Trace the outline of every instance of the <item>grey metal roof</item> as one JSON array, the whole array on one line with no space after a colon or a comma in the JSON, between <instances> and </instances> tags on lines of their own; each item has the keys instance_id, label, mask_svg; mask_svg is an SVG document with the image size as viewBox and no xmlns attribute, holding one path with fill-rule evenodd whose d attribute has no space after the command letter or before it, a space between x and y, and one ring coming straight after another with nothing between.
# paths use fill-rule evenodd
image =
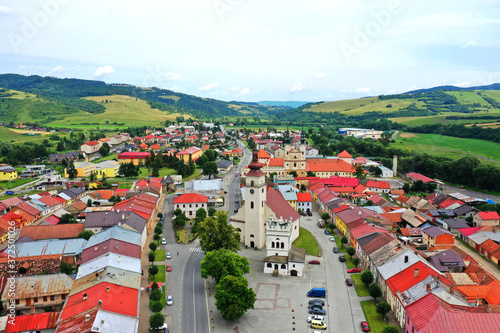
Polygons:
<instances>
[{"instance_id":1,"label":"grey metal roof","mask_svg":"<svg viewBox=\"0 0 500 333\"><path fill-rule=\"evenodd\" d=\"M87 243L84 249L90 248L105 241L110 239L114 239L141 246L140 245L141 241L141 234L137 232L126 229L119 226L114 226L110 228L100 232L92 236Z\"/></svg>"},{"instance_id":2,"label":"grey metal roof","mask_svg":"<svg viewBox=\"0 0 500 333\"><path fill-rule=\"evenodd\" d=\"M496 243L500 243L500 234L499 232L487 231L479 231L469 236L468 238L472 240L477 244L481 244L487 240L490 239L496 242Z\"/></svg>"},{"instance_id":3,"label":"grey metal roof","mask_svg":"<svg viewBox=\"0 0 500 333\"><path fill-rule=\"evenodd\" d=\"M382 277L386 280L421 260L413 252L409 250L405 250L396 256L391 258L378 268L378 270Z\"/></svg>"},{"instance_id":4,"label":"grey metal roof","mask_svg":"<svg viewBox=\"0 0 500 333\"><path fill-rule=\"evenodd\" d=\"M214 179L210 180L196 180L192 182L193 186L193 190L198 191L214 191L212 190L219 191L221 188L221 180L219 179ZM186 190L187 188L187 183L186 185Z\"/></svg>"},{"instance_id":5,"label":"grey metal roof","mask_svg":"<svg viewBox=\"0 0 500 333\"><path fill-rule=\"evenodd\" d=\"M79 279L83 277L98 271L103 270L107 267L113 267L132 272L136 273L141 274L141 260L139 259L113 253L107 253L99 257L83 264L79 267L76 279Z\"/></svg>"},{"instance_id":6,"label":"grey metal roof","mask_svg":"<svg viewBox=\"0 0 500 333\"><path fill-rule=\"evenodd\" d=\"M127 316L112 312L105 311L101 309L99 309L93 324L91 328L97 332L120 333L137 333L139 330L139 319L133 317Z\"/></svg>"},{"instance_id":7,"label":"grey metal roof","mask_svg":"<svg viewBox=\"0 0 500 333\"><path fill-rule=\"evenodd\" d=\"M147 223L147 220L136 213L132 211L107 211L105 212L90 212L86 214L85 223L85 228L106 228L115 226L119 226L121 224L127 224L133 229L140 233L142 233Z\"/></svg>"},{"instance_id":8,"label":"grey metal roof","mask_svg":"<svg viewBox=\"0 0 500 333\"><path fill-rule=\"evenodd\" d=\"M105 282L121 285L122 286L136 289L140 289L141 278L141 274L128 271L119 268L108 266L104 270L100 271L95 274L90 274L79 279L75 280L71 288L70 296L94 286L100 283Z\"/></svg>"},{"instance_id":9,"label":"grey metal roof","mask_svg":"<svg viewBox=\"0 0 500 333\"><path fill-rule=\"evenodd\" d=\"M35 256L56 254L69 255L76 255L81 253L84 248L87 241L84 239L79 238L77 239L55 240L43 240L31 242L26 242L15 245L15 257L28 257Z\"/></svg>"},{"instance_id":10,"label":"grey metal roof","mask_svg":"<svg viewBox=\"0 0 500 333\"><path fill-rule=\"evenodd\" d=\"M232 165L233 164L232 161L227 160L223 159L220 160L216 162L217 168L222 169L226 169Z\"/></svg>"},{"instance_id":11,"label":"grey metal roof","mask_svg":"<svg viewBox=\"0 0 500 333\"><path fill-rule=\"evenodd\" d=\"M436 268L438 270L442 272L449 272L451 267L455 268L456 267L465 267L464 262L460 255L459 255L450 249L445 251L440 252L435 255L430 257L431 262Z\"/></svg>"},{"instance_id":12,"label":"grey metal roof","mask_svg":"<svg viewBox=\"0 0 500 333\"><path fill-rule=\"evenodd\" d=\"M4 289L2 296L2 300L17 299L27 299L37 297L49 296L53 295L68 294L73 284L73 279L65 274L50 274L48 275L34 275L18 277L15 278L15 291L13 294L9 288Z\"/></svg>"},{"instance_id":13,"label":"grey metal roof","mask_svg":"<svg viewBox=\"0 0 500 333\"><path fill-rule=\"evenodd\" d=\"M449 234L451 233L447 231L438 227L432 226L422 230L422 232L430 236L431 237L435 237L447 233L445 234Z\"/></svg>"},{"instance_id":14,"label":"grey metal roof","mask_svg":"<svg viewBox=\"0 0 500 333\"><path fill-rule=\"evenodd\" d=\"M291 185L287 184L283 185L278 185L278 188L279 190L282 194L286 192L292 192L297 193L301 191L297 189L297 188Z\"/></svg>"},{"instance_id":15,"label":"grey metal roof","mask_svg":"<svg viewBox=\"0 0 500 333\"><path fill-rule=\"evenodd\" d=\"M454 229L465 228L469 228L470 226L465 219L459 219L456 218L452 219L444 219L443 221L450 227Z\"/></svg>"},{"instance_id":16,"label":"grey metal roof","mask_svg":"<svg viewBox=\"0 0 500 333\"><path fill-rule=\"evenodd\" d=\"M293 201L293 200L297 201L297 194L294 192L281 192L281 193L286 201Z\"/></svg>"}]
</instances>

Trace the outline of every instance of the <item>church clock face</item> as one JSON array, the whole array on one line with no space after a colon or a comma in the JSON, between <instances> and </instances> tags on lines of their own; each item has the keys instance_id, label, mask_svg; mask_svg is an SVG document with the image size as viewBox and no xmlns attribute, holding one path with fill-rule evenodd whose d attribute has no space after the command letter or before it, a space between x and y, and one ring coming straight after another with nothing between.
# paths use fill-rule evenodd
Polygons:
<instances>
[{"instance_id":1,"label":"church clock face","mask_svg":"<svg viewBox=\"0 0 500 333\"><path fill-rule=\"evenodd\" d=\"M254 194L254 190L252 188L250 191L250 194Z\"/></svg>"}]
</instances>

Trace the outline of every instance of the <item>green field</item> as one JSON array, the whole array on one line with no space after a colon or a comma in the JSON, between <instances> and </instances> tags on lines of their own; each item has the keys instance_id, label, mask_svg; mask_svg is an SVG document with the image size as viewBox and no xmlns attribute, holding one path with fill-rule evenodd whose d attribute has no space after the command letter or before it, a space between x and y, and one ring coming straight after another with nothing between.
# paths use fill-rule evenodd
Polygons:
<instances>
[{"instance_id":1,"label":"green field","mask_svg":"<svg viewBox=\"0 0 500 333\"><path fill-rule=\"evenodd\" d=\"M66 117L65 119L55 121L49 124L55 127L67 127L90 128L98 126L102 128L108 127L113 128L119 127L156 126L161 126L167 120L175 120L177 116L182 116L185 118L192 118L188 115L177 113L169 114L163 111L151 108L147 102L133 97L121 95L113 95L109 96L104 96L86 97L85 99L94 101L100 103L107 100L112 102L104 103L107 111L101 114L90 114Z\"/></svg>"},{"instance_id":2,"label":"green field","mask_svg":"<svg viewBox=\"0 0 500 333\"><path fill-rule=\"evenodd\" d=\"M361 305L366 319L368 323L370 328L370 332L375 333L381 333L386 326L388 326L383 319L381 315L376 312L376 303L373 301L361 301Z\"/></svg>"},{"instance_id":3,"label":"green field","mask_svg":"<svg viewBox=\"0 0 500 333\"><path fill-rule=\"evenodd\" d=\"M308 254L315 256L319 256L319 247L315 238L314 237L307 229L300 227L299 236L293 243L293 246L300 248L305 249Z\"/></svg>"},{"instance_id":4,"label":"green field","mask_svg":"<svg viewBox=\"0 0 500 333\"><path fill-rule=\"evenodd\" d=\"M9 141L13 143L38 142L48 138L47 134L34 136L22 135L23 131L24 132L28 133L32 131L25 131L14 129L4 127L0 125L0 141ZM60 137L67 136L70 134L66 133L59 132L55 133ZM52 134L54 133L49 133Z\"/></svg>"},{"instance_id":5,"label":"green field","mask_svg":"<svg viewBox=\"0 0 500 333\"><path fill-rule=\"evenodd\" d=\"M463 104L467 104L471 105L475 103L478 103L485 107L491 105L479 95L478 95L476 91L447 91L446 93L450 95L455 96L459 102ZM482 94L486 91L481 91L481 95Z\"/></svg>"},{"instance_id":6,"label":"green field","mask_svg":"<svg viewBox=\"0 0 500 333\"><path fill-rule=\"evenodd\" d=\"M444 156L456 159L468 156L474 156L480 158L478 155L497 161L500 161L500 144L488 141L473 139L467 139L444 136L437 134L410 134L400 133L396 141L392 146L397 148L406 149L410 151L423 152L431 154ZM404 137L405 135L412 137Z\"/></svg>"},{"instance_id":7,"label":"green field","mask_svg":"<svg viewBox=\"0 0 500 333\"><path fill-rule=\"evenodd\" d=\"M453 124L462 125L478 123L486 123L495 122L495 119L467 119L466 116L498 116L497 120L500 120L500 112L497 110L491 110L488 112L476 112L472 114L454 113L451 112L442 114L437 116L410 117L399 117L387 118L394 122L402 123L408 126L417 126L433 124L439 123L448 124ZM449 116L460 116L465 117L462 119L445 119Z\"/></svg>"}]
</instances>

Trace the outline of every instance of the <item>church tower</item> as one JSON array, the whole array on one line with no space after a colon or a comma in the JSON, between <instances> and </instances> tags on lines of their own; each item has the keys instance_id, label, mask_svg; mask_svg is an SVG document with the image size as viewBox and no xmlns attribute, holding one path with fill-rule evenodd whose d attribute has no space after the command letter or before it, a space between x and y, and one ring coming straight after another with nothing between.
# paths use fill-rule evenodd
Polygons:
<instances>
[{"instance_id":1,"label":"church tower","mask_svg":"<svg viewBox=\"0 0 500 333\"><path fill-rule=\"evenodd\" d=\"M255 247L260 249L265 246L266 236L265 207L267 191L266 190L265 173L260 170L264 165L258 162L258 152L255 148L253 152L253 162L248 166L250 170L246 175L245 200L245 229L244 241L245 245L251 248Z\"/></svg>"}]
</instances>

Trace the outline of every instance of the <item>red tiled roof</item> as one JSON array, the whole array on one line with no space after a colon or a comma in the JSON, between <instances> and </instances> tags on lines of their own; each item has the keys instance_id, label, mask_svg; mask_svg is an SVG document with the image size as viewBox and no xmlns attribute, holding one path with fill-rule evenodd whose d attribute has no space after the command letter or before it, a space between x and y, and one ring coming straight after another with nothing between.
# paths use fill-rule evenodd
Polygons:
<instances>
[{"instance_id":1,"label":"red tiled roof","mask_svg":"<svg viewBox=\"0 0 500 333\"><path fill-rule=\"evenodd\" d=\"M482 227L474 227L470 228L462 228L458 229L459 232L466 236L469 236L477 232Z\"/></svg>"},{"instance_id":2,"label":"red tiled roof","mask_svg":"<svg viewBox=\"0 0 500 333\"><path fill-rule=\"evenodd\" d=\"M413 173L408 173L407 176L411 177L417 180L421 180L425 183L430 182L434 182L434 180L430 178L418 173L412 172Z\"/></svg>"},{"instance_id":3,"label":"red tiled roof","mask_svg":"<svg viewBox=\"0 0 500 333\"><path fill-rule=\"evenodd\" d=\"M499 214L495 211L490 211L492 212L480 212L478 213L482 220L493 220L500 219L500 218Z\"/></svg>"},{"instance_id":4,"label":"red tiled roof","mask_svg":"<svg viewBox=\"0 0 500 333\"><path fill-rule=\"evenodd\" d=\"M49 223L51 225L56 225L60 222L60 218L54 215L52 215L50 216L44 220L44 222Z\"/></svg>"},{"instance_id":5,"label":"red tiled roof","mask_svg":"<svg viewBox=\"0 0 500 333\"><path fill-rule=\"evenodd\" d=\"M312 202L312 198L310 193L297 193L297 201L300 202Z\"/></svg>"},{"instance_id":6,"label":"red tiled roof","mask_svg":"<svg viewBox=\"0 0 500 333\"><path fill-rule=\"evenodd\" d=\"M496 313L487 313L485 309L481 307L468 307L454 306L447 303L440 299L432 293L428 294L410 305L406 308L406 312L411 322L418 332L439 332L472 333L497 332L500 325L500 314Z\"/></svg>"},{"instance_id":7,"label":"red tiled roof","mask_svg":"<svg viewBox=\"0 0 500 333\"><path fill-rule=\"evenodd\" d=\"M358 186L359 182L359 178L346 177L342 177L334 175L329 178L322 178L318 179L318 182L325 185L338 187L339 186L347 186L354 187Z\"/></svg>"},{"instance_id":8,"label":"red tiled roof","mask_svg":"<svg viewBox=\"0 0 500 333\"><path fill-rule=\"evenodd\" d=\"M285 200L283 196L279 191L274 189L267 190L267 196L266 203L269 208L273 211L277 218L290 219L290 217L294 221L300 218L300 216L297 211L292 208L289 203Z\"/></svg>"},{"instance_id":9,"label":"red tiled roof","mask_svg":"<svg viewBox=\"0 0 500 333\"><path fill-rule=\"evenodd\" d=\"M332 210L335 214L336 213L343 211L347 209L349 209L350 206L348 205L343 205L341 206L336 208Z\"/></svg>"},{"instance_id":10,"label":"red tiled roof","mask_svg":"<svg viewBox=\"0 0 500 333\"><path fill-rule=\"evenodd\" d=\"M120 159L145 159L147 155L148 156L151 156L151 153L147 152L125 152L118 155L119 160Z\"/></svg>"},{"instance_id":11,"label":"red tiled roof","mask_svg":"<svg viewBox=\"0 0 500 333\"><path fill-rule=\"evenodd\" d=\"M352 155L351 155L345 150L343 151L337 155L337 157L342 158L352 158Z\"/></svg>"},{"instance_id":12,"label":"red tiled roof","mask_svg":"<svg viewBox=\"0 0 500 333\"><path fill-rule=\"evenodd\" d=\"M265 150L261 149L258 153L258 158L260 159L262 158L267 159L271 157Z\"/></svg>"},{"instance_id":13,"label":"red tiled roof","mask_svg":"<svg viewBox=\"0 0 500 333\"><path fill-rule=\"evenodd\" d=\"M401 196L398 196L397 200L403 203L405 203L410 199L404 195L399 195Z\"/></svg>"},{"instance_id":14,"label":"red tiled roof","mask_svg":"<svg viewBox=\"0 0 500 333\"><path fill-rule=\"evenodd\" d=\"M191 147L177 153L179 155L187 155L192 154L201 150L200 148L196 147L192 146L194 147Z\"/></svg>"},{"instance_id":15,"label":"red tiled roof","mask_svg":"<svg viewBox=\"0 0 500 333\"><path fill-rule=\"evenodd\" d=\"M97 141L91 141L84 143L84 145L95 146L93 145L97 145L100 143Z\"/></svg>"},{"instance_id":16,"label":"red tiled roof","mask_svg":"<svg viewBox=\"0 0 500 333\"><path fill-rule=\"evenodd\" d=\"M390 221L394 223L399 223L403 222L402 219L402 213L383 213L379 215L381 215Z\"/></svg>"},{"instance_id":17,"label":"red tiled roof","mask_svg":"<svg viewBox=\"0 0 500 333\"><path fill-rule=\"evenodd\" d=\"M37 200L43 203L49 207L53 207L59 205L61 202L54 198L50 196L45 196L40 198Z\"/></svg>"},{"instance_id":18,"label":"red tiled roof","mask_svg":"<svg viewBox=\"0 0 500 333\"><path fill-rule=\"evenodd\" d=\"M36 208L32 206L27 203L24 203L17 206L15 207L31 215L35 216L41 213L41 211Z\"/></svg>"},{"instance_id":19,"label":"red tiled roof","mask_svg":"<svg viewBox=\"0 0 500 333\"><path fill-rule=\"evenodd\" d=\"M284 166L284 159L282 158L270 158L268 166Z\"/></svg>"},{"instance_id":20,"label":"red tiled roof","mask_svg":"<svg viewBox=\"0 0 500 333\"><path fill-rule=\"evenodd\" d=\"M208 202L208 198L206 196L196 193L186 193L174 198L173 202L174 204L179 203L201 203Z\"/></svg>"},{"instance_id":21,"label":"red tiled roof","mask_svg":"<svg viewBox=\"0 0 500 333\"><path fill-rule=\"evenodd\" d=\"M30 331L38 331L55 328L57 320L61 312L44 312L28 315L18 315L14 317L12 325L10 319L7 323L5 333L10 333Z\"/></svg>"},{"instance_id":22,"label":"red tiled roof","mask_svg":"<svg viewBox=\"0 0 500 333\"><path fill-rule=\"evenodd\" d=\"M371 188L389 189L390 189L390 185L388 182L384 181L379 181L369 180L366 185L366 187Z\"/></svg>"},{"instance_id":23,"label":"red tiled roof","mask_svg":"<svg viewBox=\"0 0 500 333\"><path fill-rule=\"evenodd\" d=\"M49 239L58 239L73 238L77 238L80 232L84 231L84 223L75 223L73 224L66 224L48 225L26 226L22 228L19 237L28 236L34 240Z\"/></svg>"},{"instance_id":24,"label":"red tiled roof","mask_svg":"<svg viewBox=\"0 0 500 333\"><path fill-rule=\"evenodd\" d=\"M346 162L340 159L308 159L306 165L306 171L319 172L346 172L351 173L355 171L354 167Z\"/></svg>"},{"instance_id":25,"label":"red tiled roof","mask_svg":"<svg viewBox=\"0 0 500 333\"><path fill-rule=\"evenodd\" d=\"M397 274L387 280L387 284L395 296L398 292L402 292L422 281L430 275L436 276L440 275L438 273L427 265L420 261L409 267ZM416 278L415 275L416 269L418 269L418 275Z\"/></svg>"},{"instance_id":26,"label":"red tiled roof","mask_svg":"<svg viewBox=\"0 0 500 333\"><path fill-rule=\"evenodd\" d=\"M82 202L84 201L79 200L77 201L76 202L72 204L72 206L81 211L82 210L86 208L87 207L86 203Z\"/></svg>"},{"instance_id":27,"label":"red tiled roof","mask_svg":"<svg viewBox=\"0 0 500 333\"><path fill-rule=\"evenodd\" d=\"M384 228L370 224L364 224L360 226L352 229L351 230L351 236L355 238L356 239L358 238L374 232L385 233L388 231Z\"/></svg>"},{"instance_id":28,"label":"red tiled roof","mask_svg":"<svg viewBox=\"0 0 500 333\"><path fill-rule=\"evenodd\" d=\"M402 235L408 237L415 237L422 236L422 232L421 232L420 228L401 228L399 229Z\"/></svg>"},{"instance_id":29,"label":"red tiled roof","mask_svg":"<svg viewBox=\"0 0 500 333\"><path fill-rule=\"evenodd\" d=\"M67 302L61 313L60 320L64 320L84 312L97 306L100 300L102 303L99 309L133 317L138 317L138 294L139 290L105 282L103 282L97 285L80 292L68 298ZM87 294L87 298L85 301L82 295ZM106 290L108 286L110 288L108 293Z\"/></svg>"}]
</instances>

